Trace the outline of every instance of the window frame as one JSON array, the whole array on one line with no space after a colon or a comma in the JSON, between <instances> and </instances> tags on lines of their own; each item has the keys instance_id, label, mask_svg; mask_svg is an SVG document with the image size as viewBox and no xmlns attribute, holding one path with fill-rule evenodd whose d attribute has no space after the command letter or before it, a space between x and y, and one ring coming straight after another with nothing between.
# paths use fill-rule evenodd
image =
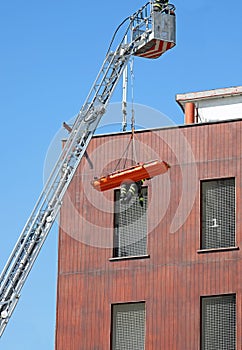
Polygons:
<instances>
[{"instance_id":1,"label":"window frame","mask_svg":"<svg viewBox=\"0 0 242 350\"><path fill-rule=\"evenodd\" d=\"M117 256L115 251L119 248L118 244L116 247L116 240L115 233L116 227L115 229L116 223L116 214L117 216L116 209L116 193L120 192L120 187L119 189L115 189L113 193L114 202L114 206L113 225L113 240L112 257L108 259L111 261L124 260L143 259L148 258L151 256L147 253L148 251L148 209L149 193L148 188L150 188L146 185L147 186L142 186L142 190L146 191L147 202L146 215L146 235L145 233L146 241L146 254L125 255Z\"/></svg>"},{"instance_id":2,"label":"window frame","mask_svg":"<svg viewBox=\"0 0 242 350\"><path fill-rule=\"evenodd\" d=\"M237 233L236 235L237 229L236 231L237 225L237 198L236 181L236 177L234 176L230 176L228 177L218 177L212 178L200 179L200 200L199 205L200 205L199 209L200 217L199 240L199 248L197 251L197 253L222 252L224 251L239 250L239 246L237 244ZM203 235L203 193L202 189L203 183L207 182L218 181L228 180L232 180L233 179L234 180L235 202L234 216L235 220L234 240L234 244L233 246L223 247L224 246L219 247L205 248L202 247Z\"/></svg>"},{"instance_id":3,"label":"window frame","mask_svg":"<svg viewBox=\"0 0 242 350\"><path fill-rule=\"evenodd\" d=\"M204 350L204 326L204 314L205 310L203 308L203 301L208 300L214 298L221 298L230 296L231 297L235 296L235 349L237 349L237 327L238 323L237 314L238 316L237 309L237 294L235 293L228 293L224 294L206 295L201 296L200 299L200 350Z\"/></svg>"},{"instance_id":4,"label":"window frame","mask_svg":"<svg viewBox=\"0 0 242 350\"><path fill-rule=\"evenodd\" d=\"M132 301L117 303L112 303L111 306L111 319L110 338L110 349L113 350L114 350L113 348L115 339L116 339L114 335L114 329L115 323L114 308L117 306L127 306L133 304L131 305L137 304L135 305L142 304L144 305L144 344L144 348L145 350L146 338L146 324L147 320L146 311L146 301L144 300L140 300L138 301Z\"/></svg>"}]
</instances>

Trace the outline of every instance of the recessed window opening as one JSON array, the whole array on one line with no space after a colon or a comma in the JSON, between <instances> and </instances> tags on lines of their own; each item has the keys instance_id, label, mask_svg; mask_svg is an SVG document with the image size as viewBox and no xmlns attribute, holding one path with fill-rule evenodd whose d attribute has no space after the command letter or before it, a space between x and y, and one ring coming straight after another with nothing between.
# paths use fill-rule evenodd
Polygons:
<instances>
[{"instance_id":1,"label":"recessed window opening","mask_svg":"<svg viewBox=\"0 0 242 350\"><path fill-rule=\"evenodd\" d=\"M202 229L201 236L201 249L211 249L231 247L235 246L235 178L230 178L228 179L220 179L205 181L201 181L201 225Z\"/></svg>"},{"instance_id":2,"label":"recessed window opening","mask_svg":"<svg viewBox=\"0 0 242 350\"><path fill-rule=\"evenodd\" d=\"M113 257L119 257L147 255L147 209L148 191L147 187L142 187L141 192L142 192L143 200L141 204L138 196L134 196L131 201L127 204L122 204L122 201L120 201L120 190L116 190L114 194L115 198L114 230L114 242Z\"/></svg>"}]
</instances>

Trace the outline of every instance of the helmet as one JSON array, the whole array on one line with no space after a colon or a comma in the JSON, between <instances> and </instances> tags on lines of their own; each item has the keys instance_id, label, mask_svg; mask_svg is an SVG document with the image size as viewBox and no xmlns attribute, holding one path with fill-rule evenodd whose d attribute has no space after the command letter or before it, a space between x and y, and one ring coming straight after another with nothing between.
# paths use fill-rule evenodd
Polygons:
<instances>
[{"instance_id":1,"label":"helmet","mask_svg":"<svg viewBox=\"0 0 242 350\"><path fill-rule=\"evenodd\" d=\"M166 0L154 0L154 4L158 3L159 5L159 3L162 4L168 4L168 1Z\"/></svg>"}]
</instances>

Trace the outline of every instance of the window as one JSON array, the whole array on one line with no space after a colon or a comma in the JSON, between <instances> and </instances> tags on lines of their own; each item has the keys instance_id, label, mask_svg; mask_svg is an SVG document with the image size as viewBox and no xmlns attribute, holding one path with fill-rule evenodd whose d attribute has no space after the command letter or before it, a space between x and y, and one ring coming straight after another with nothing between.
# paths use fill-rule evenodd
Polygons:
<instances>
[{"instance_id":1,"label":"window","mask_svg":"<svg viewBox=\"0 0 242 350\"><path fill-rule=\"evenodd\" d=\"M202 199L201 197L202 209L202 224L201 245L201 249L207 249L233 247L235 246L235 181L234 177L229 179L223 179L207 181L203 181L201 185Z\"/></svg>"},{"instance_id":2,"label":"window","mask_svg":"<svg viewBox=\"0 0 242 350\"><path fill-rule=\"evenodd\" d=\"M115 204L114 227L114 249L113 253L114 257L136 256L143 255L147 255L147 187L142 187L142 194L144 199L143 206L141 206L138 196L133 197L129 204L121 204L119 198L120 200L120 190L115 190Z\"/></svg>"},{"instance_id":3,"label":"window","mask_svg":"<svg viewBox=\"0 0 242 350\"><path fill-rule=\"evenodd\" d=\"M140 302L138 303L132 303L120 304L112 305L112 350L145 350L145 302Z\"/></svg>"},{"instance_id":4,"label":"window","mask_svg":"<svg viewBox=\"0 0 242 350\"><path fill-rule=\"evenodd\" d=\"M201 305L202 319L201 348L201 350L236 350L236 297L235 293L230 295L217 296L209 297L202 297Z\"/></svg>"}]
</instances>

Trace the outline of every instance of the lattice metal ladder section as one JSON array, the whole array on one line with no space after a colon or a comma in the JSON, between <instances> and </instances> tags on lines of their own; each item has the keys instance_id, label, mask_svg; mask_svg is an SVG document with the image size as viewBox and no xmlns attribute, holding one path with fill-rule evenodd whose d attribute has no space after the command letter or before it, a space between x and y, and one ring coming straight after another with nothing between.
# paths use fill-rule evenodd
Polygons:
<instances>
[{"instance_id":1,"label":"lattice metal ladder section","mask_svg":"<svg viewBox=\"0 0 242 350\"><path fill-rule=\"evenodd\" d=\"M0 276L0 336L1 336L11 316L20 296L20 292L29 273L53 224L61 206L63 197L70 182L85 152L112 95L126 65L130 57L139 43L137 39L133 39L132 29L137 21L150 21L151 14L144 16L144 11L147 15L151 3L149 2L128 19L130 19L128 27L123 39L114 52L109 52L106 57L98 75L83 106L78 114L66 144L27 222ZM123 42L128 31L130 31L130 41L127 43Z\"/></svg>"}]
</instances>

